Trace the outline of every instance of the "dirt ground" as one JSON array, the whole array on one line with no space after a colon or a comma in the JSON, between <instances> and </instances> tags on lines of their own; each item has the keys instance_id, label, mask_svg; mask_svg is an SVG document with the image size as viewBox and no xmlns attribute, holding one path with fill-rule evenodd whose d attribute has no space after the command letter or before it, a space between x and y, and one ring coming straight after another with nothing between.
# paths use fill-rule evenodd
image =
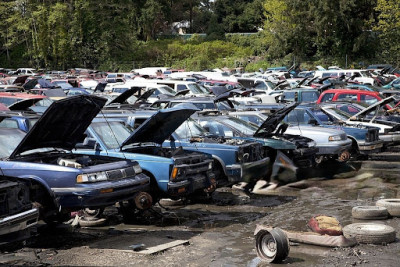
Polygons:
<instances>
[{"instance_id":1,"label":"dirt ground","mask_svg":"<svg viewBox=\"0 0 400 267\"><path fill-rule=\"evenodd\" d=\"M377 200L383 198L400 198L400 176L398 163L385 162L352 162L354 163L330 166L304 174L305 180L253 195L249 198L237 191L227 188L221 188L214 193L212 201L183 205L179 203L162 208L158 205L147 215L125 223L115 208L106 209L107 223L100 227L74 228L69 225L59 225L53 228L41 223L38 228L38 235L27 241L25 246L13 249L7 248L0 254L0 264L40 266L48 265L107 266L275 266L263 262L256 256L254 233L257 224L276 226L286 230L308 231L307 222L314 215L322 214L336 216L343 226L355 222L350 215L352 207L362 205L374 205ZM396 242L385 245L368 245L362 244L349 248L331 248L291 243L290 253L287 259L280 265L303 266L399 266L400 245L398 232ZM189 245L180 245L154 255L143 255L133 250L131 246L143 244L147 248L168 243L176 240L189 240ZM400 230L400 218L378 221Z\"/></svg>"}]
</instances>

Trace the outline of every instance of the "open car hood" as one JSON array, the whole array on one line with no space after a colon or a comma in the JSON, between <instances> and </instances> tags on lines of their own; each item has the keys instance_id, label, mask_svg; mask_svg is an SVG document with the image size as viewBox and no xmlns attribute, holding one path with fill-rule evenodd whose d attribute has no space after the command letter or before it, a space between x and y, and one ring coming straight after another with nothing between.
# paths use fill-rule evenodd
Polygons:
<instances>
[{"instance_id":1,"label":"open car hood","mask_svg":"<svg viewBox=\"0 0 400 267\"><path fill-rule=\"evenodd\" d=\"M195 112L200 110L192 104L182 103L184 104L179 104L172 108L164 109L160 110L149 118L132 133L123 143L120 147L134 143L141 143L150 142L158 144L162 144L173 132Z\"/></svg>"},{"instance_id":2,"label":"open car hood","mask_svg":"<svg viewBox=\"0 0 400 267\"><path fill-rule=\"evenodd\" d=\"M136 99L135 103L146 102L149 97L153 95L153 93L157 90L153 88L151 89L149 89L142 94L141 96Z\"/></svg>"},{"instance_id":3,"label":"open car hood","mask_svg":"<svg viewBox=\"0 0 400 267\"><path fill-rule=\"evenodd\" d=\"M29 150L41 148L58 148L70 150L74 148L77 143L82 141L85 131L93 119L100 111L106 102L106 99L97 96L89 95L77 95L57 101L51 104L23 139L10 156L10 158L14 158L24 152Z\"/></svg>"},{"instance_id":4,"label":"open car hood","mask_svg":"<svg viewBox=\"0 0 400 267\"><path fill-rule=\"evenodd\" d=\"M269 116L268 117L260 126L256 132L254 133L254 137L259 137L263 134L271 134L281 122L285 117L286 115L296 108L299 104L300 103L294 103L292 104L287 106L283 108L278 110L274 113Z\"/></svg>"},{"instance_id":5,"label":"open car hood","mask_svg":"<svg viewBox=\"0 0 400 267\"><path fill-rule=\"evenodd\" d=\"M389 103L394 100L394 97L392 96L387 98L386 98L380 101L375 103L376 104L370 105L371 106L365 108L353 116L351 117L358 118L364 117L367 115L371 112L378 107L381 107Z\"/></svg>"},{"instance_id":6,"label":"open car hood","mask_svg":"<svg viewBox=\"0 0 400 267\"><path fill-rule=\"evenodd\" d=\"M124 104L128 98L130 98L132 96L142 88L138 87L132 87L132 88L127 90L119 95L111 101L107 104L109 105L114 104Z\"/></svg>"},{"instance_id":7,"label":"open car hood","mask_svg":"<svg viewBox=\"0 0 400 267\"><path fill-rule=\"evenodd\" d=\"M38 102L44 99L40 98L32 98L30 99L24 99L20 101L14 103L8 106L9 109L12 110L27 110L31 107L33 106Z\"/></svg>"}]
</instances>

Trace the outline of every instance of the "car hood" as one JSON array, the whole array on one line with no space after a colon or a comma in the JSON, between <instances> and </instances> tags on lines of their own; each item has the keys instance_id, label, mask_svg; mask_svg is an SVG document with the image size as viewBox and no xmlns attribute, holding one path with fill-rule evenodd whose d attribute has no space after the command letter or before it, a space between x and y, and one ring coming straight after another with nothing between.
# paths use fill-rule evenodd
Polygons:
<instances>
[{"instance_id":1,"label":"car hood","mask_svg":"<svg viewBox=\"0 0 400 267\"><path fill-rule=\"evenodd\" d=\"M127 90L119 95L118 96L108 103L108 105L120 103L118 104L124 104L128 98L132 96L141 89L139 88L141 87L132 87L132 88Z\"/></svg>"},{"instance_id":2,"label":"car hood","mask_svg":"<svg viewBox=\"0 0 400 267\"><path fill-rule=\"evenodd\" d=\"M260 126L256 132L254 133L254 137L261 137L261 135L270 134L274 132L276 128L281 122L285 117L286 115L296 108L299 104L300 103L294 103L292 104L287 106L283 108L278 110L274 113L269 116L268 117Z\"/></svg>"},{"instance_id":3,"label":"car hood","mask_svg":"<svg viewBox=\"0 0 400 267\"><path fill-rule=\"evenodd\" d=\"M123 143L121 147L134 143L141 143L150 142L158 144L162 144L179 126L191 116L195 112L200 110L193 105L184 103L186 104L179 104L172 108L164 109L160 110L149 118L135 131Z\"/></svg>"},{"instance_id":4,"label":"car hood","mask_svg":"<svg viewBox=\"0 0 400 267\"><path fill-rule=\"evenodd\" d=\"M394 97L392 96L387 98L386 98L380 101L375 103L375 104L369 106L359 112L350 118L349 120L352 120L352 118L359 118L364 117L369 113L378 107L381 107L389 103L394 100Z\"/></svg>"},{"instance_id":5,"label":"car hood","mask_svg":"<svg viewBox=\"0 0 400 267\"><path fill-rule=\"evenodd\" d=\"M20 101L14 103L8 106L9 109L12 110L27 110L32 106L33 106L38 102L42 100L42 98L32 98L30 99L24 99Z\"/></svg>"},{"instance_id":6,"label":"car hood","mask_svg":"<svg viewBox=\"0 0 400 267\"><path fill-rule=\"evenodd\" d=\"M81 142L84 136L84 132L90 124L92 120L100 111L106 102L106 99L97 96L87 95L79 95L63 99L55 102L50 105L44 113L34 125L10 156L10 158L14 158L24 152L29 150L50 147L70 150L75 147L76 143Z\"/></svg>"}]
</instances>

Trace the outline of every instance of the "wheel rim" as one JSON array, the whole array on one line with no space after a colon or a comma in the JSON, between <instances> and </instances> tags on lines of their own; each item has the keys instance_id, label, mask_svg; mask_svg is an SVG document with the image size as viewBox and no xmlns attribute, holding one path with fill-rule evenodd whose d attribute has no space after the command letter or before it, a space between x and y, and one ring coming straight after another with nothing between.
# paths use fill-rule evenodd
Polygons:
<instances>
[{"instance_id":1,"label":"wheel rim","mask_svg":"<svg viewBox=\"0 0 400 267\"><path fill-rule=\"evenodd\" d=\"M264 236L263 237L261 241L261 248L264 254L269 258L273 258L276 254L276 247L277 247L275 239L269 234Z\"/></svg>"}]
</instances>

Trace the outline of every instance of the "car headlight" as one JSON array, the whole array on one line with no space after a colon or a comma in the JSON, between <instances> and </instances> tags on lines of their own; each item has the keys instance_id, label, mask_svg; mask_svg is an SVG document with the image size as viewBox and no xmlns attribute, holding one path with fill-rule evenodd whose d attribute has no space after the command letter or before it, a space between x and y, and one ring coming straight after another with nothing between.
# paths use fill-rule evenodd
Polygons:
<instances>
[{"instance_id":1,"label":"car headlight","mask_svg":"<svg viewBox=\"0 0 400 267\"><path fill-rule=\"evenodd\" d=\"M133 166L133 168L135 172L135 174L138 174L142 172L142 170L139 164L137 164Z\"/></svg>"},{"instance_id":2,"label":"car headlight","mask_svg":"<svg viewBox=\"0 0 400 267\"><path fill-rule=\"evenodd\" d=\"M329 136L329 141L340 141L341 139L340 135L336 135L332 136Z\"/></svg>"},{"instance_id":3,"label":"car headlight","mask_svg":"<svg viewBox=\"0 0 400 267\"><path fill-rule=\"evenodd\" d=\"M107 174L104 172L99 172L95 173L81 174L77 176L76 181L78 183L90 183L94 182L107 181Z\"/></svg>"},{"instance_id":4,"label":"car headlight","mask_svg":"<svg viewBox=\"0 0 400 267\"><path fill-rule=\"evenodd\" d=\"M314 141L309 142L307 143L308 147L315 147L316 146L316 142Z\"/></svg>"},{"instance_id":5,"label":"car headlight","mask_svg":"<svg viewBox=\"0 0 400 267\"><path fill-rule=\"evenodd\" d=\"M179 177L184 176L186 172L184 168L182 168L174 167L171 174L171 180L174 180Z\"/></svg>"}]
</instances>

